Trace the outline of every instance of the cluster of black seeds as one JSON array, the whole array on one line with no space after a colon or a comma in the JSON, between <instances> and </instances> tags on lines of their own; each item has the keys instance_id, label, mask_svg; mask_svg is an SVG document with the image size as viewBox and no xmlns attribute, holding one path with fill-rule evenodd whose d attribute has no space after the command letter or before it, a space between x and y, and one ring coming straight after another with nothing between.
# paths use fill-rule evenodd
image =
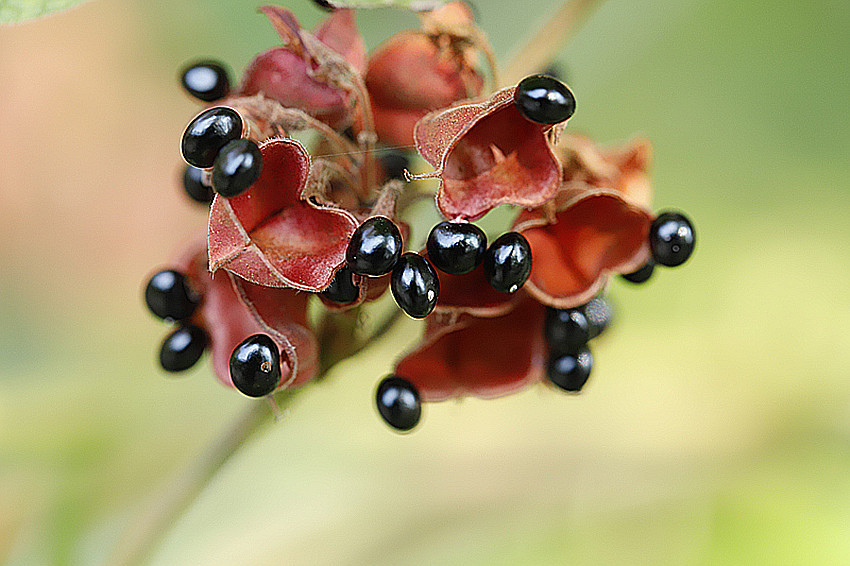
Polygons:
<instances>
[{"instance_id":1,"label":"cluster of black seeds","mask_svg":"<svg viewBox=\"0 0 850 566\"><path fill-rule=\"evenodd\" d=\"M234 197L244 192L258 179L262 168L262 156L258 146L254 141L242 138L244 126L241 116L234 109L219 105L203 111L190 122L183 134L181 146L182 155L188 166L184 173L184 187L191 198L202 203L209 203L212 199L211 189L225 197ZM182 85L190 95L205 102L213 102L228 96L230 83L226 70L218 63L206 61L191 65L184 70L181 77ZM211 170L211 187L207 184L207 180L203 170Z\"/></svg>"},{"instance_id":2,"label":"cluster of black seeds","mask_svg":"<svg viewBox=\"0 0 850 566\"><path fill-rule=\"evenodd\" d=\"M423 318L432 312L437 302L440 290L439 279L435 268L453 275L467 274L482 265L487 279L493 288L503 293L514 293L524 284L531 272L531 249L525 238L520 233L510 232L502 235L488 247L486 235L475 225L463 222L441 222L431 230L426 244L427 258L415 252L404 252L400 230L390 219L383 216L374 216L362 223L353 234L347 249L346 266L338 272L330 286L323 294L328 299L340 304L349 304L357 299L359 293L351 278L352 274L367 277L378 277L391 273L390 287L397 304L405 313L414 318Z\"/></svg>"},{"instance_id":3,"label":"cluster of black seeds","mask_svg":"<svg viewBox=\"0 0 850 566\"><path fill-rule=\"evenodd\" d=\"M427 258L413 252L401 253L402 245L399 229L388 219L383 217L373 217L362 224L354 235L348 248L347 265L350 272L365 276L379 276L391 272L391 291L399 307L413 318L424 318L434 309L439 295L439 279L434 268L452 275L462 275L470 273L481 266L490 285L499 292L515 293L525 282L530 275L532 263L530 246L524 237L516 232L505 233L488 246L486 234L477 226L466 222L441 222L432 228L426 243ZM421 413L420 397L414 386L402 377L391 375L380 382L376 392L376 406L381 417L393 428L400 431L409 431L418 423ZM338 297L339 283L336 278L330 287Z\"/></svg>"},{"instance_id":4,"label":"cluster of black seeds","mask_svg":"<svg viewBox=\"0 0 850 566\"><path fill-rule=\"evenodd\" d=\"M426 247L429 260L437 269L455 275L469 273L482 264L487 278L493 288L502 292L514 292L522 286L531 272L531 248L520 233L510 232L502 235L488 247L485 233L474 224L443 222L432 228ZM549 381L563 391L580 392L591 374L593 359L588 343L606 330L612 318L612 307L603 297L596 297L584 305L567 309L547 308L544 331L548 354L546 374ZM680 213L662 212L653 223L648 237L653 259L639 271L622 276L631 282L643 282L651 276L655 264L671 267L683 264L691 255L695 242L695 232L689 220ZM401 376L391 375L382 380L377 387L375 401L379 414L394 429L405 432L415 428L421 416L421 401L415 386ZM417 293L416 287L394 288L393 292L403 309L405 303L399 300L399 293Z\"/></svg>"},{"instance_id":5,"label":"cluster of black seeds","mask_svg":"<svg viewBox=\"0 0 850 566\"><path fill-rule=\"evenodd\" d=\"M358 226L348 245L345 262L321 296L338 305L354 304L361 296L357 278L390 275L390 289L398 306L412 318L423 319L434 310L441 290L437 270L453 275L465 275L481 267L491 287L501 293L514 293L523 286L532 271L532 252L526 238L517 232L504 233L488 246L486 233L469 222L441 222L432 228L426 243L427 256L405 251L399 226L385 216L373 216ZM218 105L202 112L189 123L182 137L181 152L187 165L183 173L183 187L190 198L205 205L211 203L215 193L228 198L244 193L260 176L263 157L256 142L242 137L246 126L236 109ZM579 307L567 309L547 308L543 332L548 350L547 378L564 391L579 392L588 380L594 361L587 343L603 332L611 321L611 306L605 299L598 297ZM210 342L205 331L190 321L201 299L188 285L185 275L173 270L164 270L152 275L145 290L145 301L153 314L178 326L164 339L160 352L160 363L167 372L181 372L195 365ZM228 366L233 385L249 398L272 394L281 382L281 352L271 336L257 333L244 340L232 351ZM653 223L648 238L653 258L639 270L621 277L632 283L643 283L651 277L656 264L671 267L685 263L695 247L695 231L689 220L679 212L662 212ZM514 94L514 105L527 120L546 126L566 121L575 113L575 98L567 85L551 75L532 75L519 83ZM391 375L380 381L374 397L379 415L397 431L410 431L421 418L421 400L415 386L401 376ZM180 79L186 93L208 104L229 96L230 82L226 69L215 61L201 61L185 67ZM403 154L389 153L378 158L385 179L403 179L410 160ZM313 0L318 7L334 9L326 0Z\"/></svg>"},{"instance_id":6,"label":"cluster of black seeds","mask_svg":"<svg viewBox=\"0 0 850 566\"><path fill-rule=\"evenodd\" d=\"M441 222L432 229L429 235L426 246L429 258L436 267L447 274L460 275L468 273L483 264L483 270L488 281L495 290L505 293L512 293L520 289L531 273L532 261L530 245L522 235L516 232L509 232L500 236L488 248L486 234L474 224L457 222Z\"/></svg>"},{"instance_id":7,"label":"cluster of black seeds","mask_svg":"<svg viewBox=\"0 0 850 566\"><path fill-rule=\"evenodd\" d=\"M587 342L603 333L611 321L612 311L609 303L601 297L596 297L586 304L576 308L564 309L547 308L544 326L544 335L548 349L547 376L552 383L565 391L574 392L580 391L589 378L593 362L593 358Z\"/></svg>"},{"instance_id":8,"label":"cluster of black seeds","mask_svg":"<svg viewBox=\"0 0 850 566\"><path fill-rule=\"evenodd\" d=\"M383 216L374 216L363 222L352 235L346 252L347 267L351 273L365 277L379 277L390 273L390 287L394 298L399 306L405 313L414 318L423 318L430 314L436 304L439 293L439 280L433 267L428 260L413 252L403 253L403 242L399 227L389 219ZM335 280L331 287L339 287Z\"/></svg>"},{"instance_id":9,"label":"cluster of black seeds","mask_svg":"<svg viewBox=\"0 0 850 566\"><path fill-rule=\"evenodd\" d=\"M209 343L208 336L204 330L190 321L200 302L200 297L193 291L182 273L170 269L157 272L149 279L144 292L146 304L152 313L165 321L177 323L177 329L167 335L160 349L160 364L167 372L182 372L192 367L199 360ZM275 390L281 380L280 353L274 341L268 335L256 334L244 340L232 352L229 364L232 382L239 391L248 396L259 397L269 394Z\"/></svg>"},{"instance_id":10,"label":"cluster of black seeds","mask_svg":"<svg viewBox=\"0 0 850 566\"><path fill-rule=\"evenodd\" d=\"M203 329L189 322L199 303L200 299L189 286L184 275L176 270L163 270L156 273L149 279L144 292L146 304L151 312L158 317L168 322L178 323L177 329L167 335L161 346L159 360L163 369L170 372L182 372L193 366L201 357L208 343L208 338Z\"/></svg>"}]
</instances>

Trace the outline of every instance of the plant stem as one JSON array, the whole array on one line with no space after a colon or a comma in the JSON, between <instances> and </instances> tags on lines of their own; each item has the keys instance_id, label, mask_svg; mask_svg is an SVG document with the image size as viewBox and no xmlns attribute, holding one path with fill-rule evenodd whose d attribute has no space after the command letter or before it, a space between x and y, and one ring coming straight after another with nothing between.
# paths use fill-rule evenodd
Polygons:
<instances>
[{"instance_id":1,"label":"plant stem","mask_svg":"<svg viewBox=\"0 0 850 566\"><path fill-rule=\"evenodd\" d=\"M524 45L520 50L511 57L502 74L502 82L503 86L515 85L527 75L543 71L555 56L567 39L578 30L582 21L604 0L565 0L561 6L538 30Z\"/></svg>"},{"instance_id":2,"label":"plant stem","mask_svg":"<svg viewBox=\"0 0 850 566\"><path fill-rule=\"evenodd\" d=\"M251 403L247 411L242 414L196 459L148 502L149 509L133 521L126 530L124 535L105 564L112 566L135 566L144 564L175 522L197 497L228 460L257 432L266 424L272 422L274 414L267 404L268 398ZM385 318L371 335L350 352L352 356L367 348L374 340L379 340L400 318L400 311L395 311ZM290 404L298 393L310 388L308 384L297 388L283 390L274 394L272 401L283 409ZM318 383L340 360L336 359L323 363L313 380Z\"/></svg>"},{"instance_id":3,"label":"plant stem","mask_svg":"<svg viewBox=\"0 0 850 566\"><path fill-rule=\"evenodd\" d=\"M150 508L132 523L106 563L113 566L130 566L144 563L176 520L198 496L211 478L215 475L245 441L263 425L271 421L271 411L263 399L250 404L248 410L242 414L196 459L149 502ZM276 395L276 400L284 405L293 398L295 391L287 390Z\"/></svg>"}]
</instances>

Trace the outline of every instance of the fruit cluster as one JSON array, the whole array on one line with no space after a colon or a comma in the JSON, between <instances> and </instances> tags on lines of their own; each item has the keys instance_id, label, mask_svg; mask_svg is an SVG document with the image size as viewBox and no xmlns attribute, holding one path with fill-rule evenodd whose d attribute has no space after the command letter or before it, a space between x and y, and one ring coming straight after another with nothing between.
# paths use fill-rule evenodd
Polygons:
<instances>
[{"instance_id":1,"label":"fruit cluster","mask_svg":"<svg viewBox=\"0 0 850 566\"><path fill-rule=\"evenodd\" d=\"M364 304L380 298L388 287L400 310L415 319L425 319L422 342L398 360L393 374L378 383L376 402L379 413L395 430L410 430L420 421L421 403L465 395L488 397L504 394L544 378L564 391L579 392L587 380L593 363L587 343L605 330L612 310L602 295L612 273L638 284L649 279L655 266L680 266L694 249L694 230L687 218L677 212L650 213L649 145L639 140L619 149L603 150L582 136L563 134L576 105L572 90L551 75L532 75L512 86L495 90L499 77L491 62L488 75L477 61L494 61L486 40L464 2L451 2L420 13L423 28L396 34L368 58L345 0L319 3L332 13L314 32L305 31L288 9L271 6L261 8L281 36L282 44L256 56L236 89L221 64L207 60L189 65L180 77L186 93L210 105L190 121L182 137L183 185L190 199L209 206L208 232L168 267L151 277L144 294L151 312L180 325L162 344L160 360L164 370L178 372L191 367L209 347L218 378L252 398L309 382L321 370L328 351L354 339L355 320ZM433 197L444 220L431 228L423 250L407 250L411 229L404 219L407 205L427 192L420 181L431 177L440 183ZM491 242L474 221L503 204L518 211L510 227ZM401 151L413 147L434 172L411 175L412 155ZM322 303L321 323L308 316L309 303Z\"/></svg>"}]
</instances>

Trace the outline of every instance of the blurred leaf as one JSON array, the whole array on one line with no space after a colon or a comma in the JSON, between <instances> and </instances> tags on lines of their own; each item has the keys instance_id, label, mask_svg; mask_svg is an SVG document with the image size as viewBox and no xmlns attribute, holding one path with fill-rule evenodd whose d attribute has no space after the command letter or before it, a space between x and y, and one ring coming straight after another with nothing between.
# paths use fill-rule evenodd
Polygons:
<instances>
[{"instance_id":1,"label":"blurred leaf","mask_svg":"<svg viewBox=\"0 0 850 566\"><path fill-rule=\"evenodd\" d=\"M17 23L51 14L52 13L68 9L86 0L0 0L0 24Z\"/></svg>"},{"instance_id":2,"label":"blurred leaf","mask_svg":"<svg viewBox=\"0 0 850 566\"><path fill-rule=\"evenodd\" d=\"M337 8L367 8L394 7L407 8L416 11L425 11L432 10L444 4L446 0L327 0L327 4Z\"/></svg>"}]
</instances>

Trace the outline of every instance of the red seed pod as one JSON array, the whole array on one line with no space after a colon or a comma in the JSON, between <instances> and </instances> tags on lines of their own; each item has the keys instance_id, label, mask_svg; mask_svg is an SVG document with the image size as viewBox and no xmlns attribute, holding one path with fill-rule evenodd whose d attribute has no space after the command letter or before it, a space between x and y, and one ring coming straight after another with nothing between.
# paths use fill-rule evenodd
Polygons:
<instances>
[{"instance_id":1,"label":"red seed pod","mask_svg":"<svg viewBox=\"0 0 850 566\"><path fill-rule=\"evenodd\" d=\"M222 271L212 276L207 269L207 253L205 243L200 240L190 245L176 264L203 298L191 322L205 330L209 337L212 366L218 378L228 386L232 386L229 368L229 359L234 348L247 337L259 333L269 334L280 349L281 380L277 388L297 386L310 380L315 374L318 364L318 345L307 319L307 302L309 295L292 289L276 289L256 286Z\"/></svg>"},{"instance_id":2,"label":"red seed pod","mask_svg":"<svg viewBox=\"0 0 850 566\"><path fill-rule=\"evenodd\" d=\"M428 317L424 339L420 345L397 363L394 373L413 383L424 401L437 401L469 395L485 398L497 397L513 392L541 379L546 359L546 348L543 336L544 307L520 292L523 296L514 303L514 308L504 315L490 318L478 318L466 315L443 322L439 317Z\"/></svg>"},{"instance_id":3,"label":"red seed pod","mask_svg":"<svg viewBox=\"0 0 850 566\"><path fill-rule=\"evenodd\" d=\"M530 294L546 305L558 308L569 308L584 304L602 289L611 273L630 273L644 265L650 257L648 234L654 215L648 207L651 190L646 172L649 161L650 148L643 140L604 153L584 138L565 138L562 150L564 157L564 180L554 200L541 208L521 212L514 223L514 230L521 232L531 245L534 262L526 288Z\"/></svg>"},{"instance_id":4,"label":"red seed pod","mask_svg":"<svg viewBox=\"0 0 850 566\"><path fill-rule=\"evenodd\" d=\"M508 394L542 378L546 358L543 331L545 308L522 291L515 294L494 292L480 267L468 274L454 275L439 272L441 293L434 313L426 319L425 334L420 344L398 361L394 372L412 383L425 401L436 401L467 395L488 398Z\"/></svg>"},{"instance_id":5,"label":"red seed pod","mask_svg":"<svg viewBox=\"0 0 850 566\"><path fill-rule=\"evenodd\" d=\"M327 202L316 186L308 187L310 156L296 139L272 138L262 143L263 167L260 177L247 191L236 197L227 199L217 195L211 207L208 234L210 272L223 268L255 284L273 287L288 287L317 293L328 287L337 269L344 263L347 244L359 223L352 214Z\"/></svg>"},{"instance_id":6,"label":"red seed pod","mask_svg":"<svg viewBox=\"0 0 850 566\"><path fill-rule=\"evenodd\" d=\"M496 92L485 102L464 104L428 114L415 126L414 135L417 148L422 156L438 170L433 174L441 179L436 205L447 219L464 218L474 220L500 204L511 204L527 207L537 207L554 197L560 184L562 173L561 166L552 149L549 133L552 127L529 121L520 114L513 101L515 86Z\"/></svg>"},{"instance_id":7,"label":"red seed pod","mask_svg":"<svg viewBox=\"0 0 850 566\"><path fill-rule=\"evenodd\" d=\"M269 17L285 44L261 53L251 63L245 73L239 93L246 96L261 93L287 107L298 108L333 127L345 127L352 119L353 92L358 75L365 67L365 49L362 39L357 31L352 12L348 10L336 11L312 34L302 29L292 13L280 7L266 6L259 9Z\"/></svg>"}]
</instances>

